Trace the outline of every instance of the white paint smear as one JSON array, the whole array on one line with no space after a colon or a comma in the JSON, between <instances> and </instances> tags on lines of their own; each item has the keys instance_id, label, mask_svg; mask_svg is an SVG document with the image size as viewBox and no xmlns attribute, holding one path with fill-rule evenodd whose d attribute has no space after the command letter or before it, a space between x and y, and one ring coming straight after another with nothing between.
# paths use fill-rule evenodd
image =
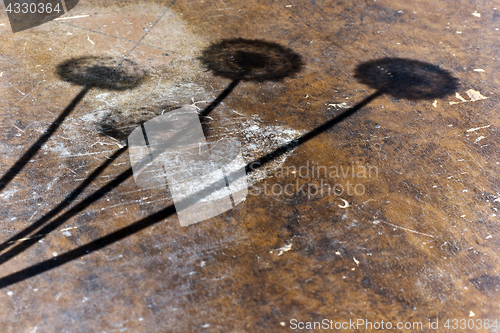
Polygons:
<instances>
[{"instance_id":1,"label":"white paint smear","mask_svg":"<svg viewBox=\"0 0 500 333\"><path fill-rule=\"evenodd\" d=\"M245 120L241 121L237 127L232 129L227 125L228 131L210 140L211 141L238 139L241 143L241 153L246 163L250 163L258 158L263 156L296 139L305 131L294 130L283 126L262 123L258 116L254 116ZM268 177L266 170L276 170L282 165L293 150L292 150L270 161L266 166L255 170L248 175L249 186ZM224 123L234 123L234 120L230 118L224 120L220 126L226 127Z\"/></svg>"},{"instance_id":2,"label":"white paint smear","mask_svg":"<svg viewBox=\"0 0 500 333\"><path fill-rule=\"evenodd\" d=\"M482 140L483 139L487 138L483 136L481 136L477 138L474 143L476 143Z\"/></svg>"},{"instance_id":3,"label":"white paint smear","mask_svg":"<svg viewBox=\"0 0 500 333\"><path fill-rule=\"evenodd\" d=\"M480 92L472 89L470 89L466 92L467 94L471 100L471 102L487 99L488 97L483 96Z\"/></svg>"},{"instance_id":4,"label":"white paint smear","mask_svg":"<svg viewBox=\"0 0 500 333\"><path fill-rule=\"evenodd\" d=\"M343 102L344 103L332 104L328 104L328 106L333 106L331 107L346 109L344 108L349 108L349 104L348 106L347 103Z\"/></svg>"},{"instance_id":5,"label":"white paint smear","mask_svg":"<svg viewBox=\"0 0 500 333\"><path fill-rule=\"evenodd\" d=\"M60 20L65 20L69 19L82 18L91 16L89 15L78 15L80 16L66 17L58 18L54 19L55 21Z\"/></svg>"},{"instance_id":6,"label":"white paint smear","mask_svg":"<svg viewBox=\"0 0 500 333\"><path fill-rule=\"evenodd\" d=\"M485 129L490 127L492 125L490 124L491 125L481 126L483 127L471 128L466 131L468 132L473 132L481 129Z\"/></svg>"},{"instance_id":7,"label":"white paint smear","mask_svg":"<svg viewBox=\"0 0 500 333\"><path fill-rule=\"evenodd\" d=\"M488 97L483 96L480 92L473 89L470 89L466 91L466 93L470 99L471 100L467 100L461 96L457 91L456 96L455 94L456 98L460 100L459 102L450 101L449 103L450 105L454 105L469 102L473 102L481 100L488 99Z\"/></svg>"},{"instance_id":8,"label":"white paint smear","mask_svg":"<svg viewBox=\"0 0 500 333\"><path fill-rule=\"evenodd\" d=\"M278 248L280 249L270 251L270 253L272 253L278 251L279 251L277 255L280 256L287 252L291 250L292 246L292 241L281 248Z\"/></svg>"}]
</instances>

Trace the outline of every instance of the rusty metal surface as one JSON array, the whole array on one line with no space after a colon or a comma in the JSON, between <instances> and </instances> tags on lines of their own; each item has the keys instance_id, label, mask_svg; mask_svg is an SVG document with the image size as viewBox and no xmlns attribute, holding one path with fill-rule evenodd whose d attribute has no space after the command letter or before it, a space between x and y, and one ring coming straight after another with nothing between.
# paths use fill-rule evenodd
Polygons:
<instances>
[{"instance_id":1,"label":"rusty metal surface","mask_svg":"<svg viewBox=\"0 0 500 333\"><path fill-rule=\"evenodd\" d=\"M368 320L372 322L423 322L422 331L454 331L443 327L447 319L474 319L475 326L458 332L499 332L499 328L480 328L477 322L500 320L499 212L500 208L498 106L498 45L500 14L490 1L298 1L174 0L168 1L81 1L65 18L12 35L3 6L0 11L0 111L2 134L0 141L0 237L0 320L3 332L259 332L315 331L292 329L291 322ZM186 227L180 227L168 189L141 189L133 180L125 138L141 123L179 107L193 104L199 107L208 141L238 139L246 163L265 162L260 168L248 168L251 185L246 201L220 216ZM439 319L439 330L428 328ZM394 332L413 331L393 328Z\"/></svg>"}]
</instances>

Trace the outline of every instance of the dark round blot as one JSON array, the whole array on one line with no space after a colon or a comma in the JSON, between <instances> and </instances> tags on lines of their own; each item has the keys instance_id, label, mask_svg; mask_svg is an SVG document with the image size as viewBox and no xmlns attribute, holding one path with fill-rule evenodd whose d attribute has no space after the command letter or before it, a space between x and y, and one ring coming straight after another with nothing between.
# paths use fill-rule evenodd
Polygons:
<instances>
[{"instance_id":1,"label":"dark round blot","mask_svg":"<svg viewBox=\"0 0 500 333\"><path fill-rule=\"evenodd\" d=\"M211 45L203 51L200 59L202 63L207 69L212 71L216 76L220 76L234 80L257 81L279 81L300 71L304 64L300 56L289 49L277 44L259 40L235 39L224 40L216 44Z\"/></svg>"},{"instance_id":2,"label":"dark round blot","mask_svg":"<svg viewBox=\"0 0 500 333\"><path fill-rule=\"evenodd\" d=\"M136 65L132 60L122 60L111 57L100 57L88 56L86 57L76 58L65 61L57 66L57 73L62 80L78 85L89 87L94 87L109 90L119 90L117 91L132 89L141 84L146 74L145 70Z\"/></svg>"},{"instance_id":3,"label":"dark round blot","mask_svg":"<svg viewBox=\"0 0 500 333\"><path fill-rule=\"evenodd\" d=\"M415 60L399 58L384 58L382 59L369 61L358 65L355 72L355 77L358 81L393 97L411 100L425 100L441 98L456 92L458 87L458 79L454 78L448 71L434 65L428 63Z\"/></svg>"}]
</instances>

